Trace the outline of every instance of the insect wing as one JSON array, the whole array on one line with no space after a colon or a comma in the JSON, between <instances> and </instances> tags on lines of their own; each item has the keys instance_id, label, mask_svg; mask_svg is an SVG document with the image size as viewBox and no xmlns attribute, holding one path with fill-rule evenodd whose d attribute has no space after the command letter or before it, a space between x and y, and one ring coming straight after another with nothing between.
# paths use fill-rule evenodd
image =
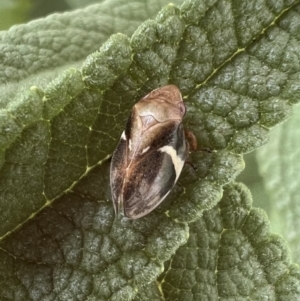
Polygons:
<instances>
[{"instance_id":1,"label":"insect wing","mask_svg":"<svg viewBox=\"0 0 300 301\"><path fill-rule=\"evenodd\" d=\"M118 214L120 209L120 203L122 203L122 196L123 184L125 176L127 164L127 154L128 142L126 138L125 131L122 134L121 138L112 158L110 170L110 175L111 183L111 188L113 203L116 214Z\"/></svg>"},{"instance_id":2,"label":"insect wing","mask_svg":"<svg viewBox=\"0 0 300 301\"><path fill-rule=\"evenodd\" d=\"M139 218L147 214L160 204L169 193L177 181L187 157L188 149L182 123L182 119L186 111L179 89L173 85L169 85L152 91L133 106L132 111L118 145L113 155L111 164L110 177L112 195L115 211L117 215L121 212L127 217L133 219Z\"/></svg>"},{"instance_id":3,"label":"insect wing","mask_svg":"<svg viewBox=\"0 0 300 301\"><path fill-rule=\"evenodd\" d=\"M142 155L140 159L135 161L131 168L128 178L124 184L122 197L124 214L127 218L135 219L139 218L149 213L161 203L170 192L178 179L183 167L187 154L187 149L182 123L171 123L169 127L165 126L161 136L156 140L157 144L153 149L149 149ZM161 142L159 146L159 141Z\"/></svg>"}]
</instances>

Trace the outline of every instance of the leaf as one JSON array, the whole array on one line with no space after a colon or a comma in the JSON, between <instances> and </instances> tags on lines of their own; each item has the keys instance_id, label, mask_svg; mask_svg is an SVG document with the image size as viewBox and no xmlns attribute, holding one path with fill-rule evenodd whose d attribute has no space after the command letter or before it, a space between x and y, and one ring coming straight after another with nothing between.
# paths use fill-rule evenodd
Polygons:
<instances>
[{"instance_id":1,"label":"leaf","mask_svg":"<svg viewBox=\"0 0 300 301\"><path fill-rule=\"evenodd\" d=\"M253 150L267 141L268 129L288 117L292 106L299 98L297 25L299 20L297 1L283 4L246 1L194 1L185 1L180 8L170 4L159 13L155 20L148 20L141 24L130 39L122 34L113 35L99 50L88 56L80 69L76 68L81 56L75 58L75 68L62 72L54 66L66 68L70 61L70 48L66 64L50 62L27 73L28 78L17 84L21 76L12 74L13 85L3 87L1 130L2 165L0 183L1 236L0 251L1 299L50 300L131 300L135 298L148 299L158 292L142 290L150 283L155 286L155 280L163 270L163 265L188 238L189 233L188 224L199 219L205 209L212 209L222 197L223 186L232 181L244 167L242 154ZM195 152L189 157L196 170L186 166L179 183L166 202L146 217L136 221L114 219L108 184L108 161L121 133L132 105L149 91L170 82L180 86L188 109L185 125L194 132L201 147L208 147L212 152ZM51 25L56 24L53 19L60 16L49 16ZM66 20L72 23L74 15L67 15ZM46 56L37 57L38 66ZM76 11L78 15L85 13L88 9ZM269 275L275 278L277 270ZM43 70L41 78L37 72Z\"/></svg>"},{"instance_id":2,"label":"leaf","mask_svg":"<svg viewBox=\"0 0 300 301\"><path fill-rule=\"evenodd\" d=\"M2 278L0 296L2 300L23 298L24 300L58 298L62 300L84 299L89 298L93 300L129 300L133 298L138 288L155 279L162 270L162 265L175 251L179 246L186 242L188 235L186 224L179 224L162 214L150 215L140 221L120 220L114 219L114 214L111 202L107 200L109 161L105 163L95 169L71 191L63 195L53 206L49 206L19 230L2 241L0 269Z\"/></svg>"},{"instance_id":3,"label":"leaf","mask_svg":"<svg viewBox=\"0 0 300 301\"><path fill-rule=\"evenodd\" d=\"M244 185L237 183L226 186L222 200L212 209L204 212L203 217L190 225L190 235L187 243L178 249L170 262L166 265L166 269L159 281L166 300L291 300L298 300L300 296L300 271L299 266L291 264L289 253L282 238L270 232L268 219L264 211L257 208L251 208L251 196L248 190Z\"/></svg>"},{"instance_id":4,"label":"leaf","mask_svg":"<svg viewBox=\"0 0 300 301\"><path fill-rule=\"evenodd\" d=\"M268 194L270 207L270 219L272 223L272 229L285 237L288 242L292 252L293 257L297 262L300 255L299 224L299 213L300 209L299 204L299 178L298 176L300 168L298 157L299 149L299 118L300 110L299 106L295 106L293 112L293 117L281 126L275 128L271 134L271 138L269 143L257 152L257 156L260 171L264 180L264 184Z\"/></svg>"},{"instance_id":5,"label":"leaf","mask_svg":"<svg viewBox=\"0 0 300 301\"><path fill-rule=\"evenodd\" d=\"M3 32L0 38L2 50L0 56L0 91L1 95L0 104L0 166L2 166L0 184L0 209L2 213L0 219L0 236L4 235L13 229L39 210L47 203L49 197L44 195L43 191L48 182L45 167L47 159L51 167L58 161L58 168L52 172L61 172L65 167L60 165L63 159L51 158L59 148L63 147L66 152L63 156L70 157L69 151L73 148L73 153L82 163L85 156L84 145L85 138L77 135L89 132L87 124L92 123L96 117L102 95L85 90L81 72L77 69L71 69L57 75L60 69L66 69L70 64L79 65L84 57L91 52L97 50L104 40L115 30L130 34L139 23L146 18L155 14L160 6L160 2L151 1L149 9L145 6L147 2L141 1L134 4L123 1L110 1L81 10L61 15L55 14L44 19L40 19L21 26L12 27L8 32ZM70 164L68 169L71 173L75 172L69 180L78 180L78 176L86 166L82 167ZM51 131L55 128L62 129L64 133L58 133L57 139L52 140ZM69 103L69 118L66 118L62 109ZM54 174L56 182L48 184L56 185L64 175ZM68 141L78 138L82 140L72 147ZM69 136L64 147L57 141L66 139L60 135ZM53 145L48 147L51 140ZM48 152L52 149L52 155Z\"/></svg>"},{"instance_id":6,"label":"leaf","mask_svg":"<svg viewBox=\"0 0 300 301\"><path fill-rule=\"evenodd\" d=\"M150 0L151 5L145 0L138 0L133 3L125 0L107 0L97 5L93 5L84 9L62 14L56 14L21 25L11 27L10 30L1 32L0 39L0 90L1 96L0 109L10 111L12 106L21 108L31 101L36 102L38 97L29 91L29 86L38 86L45 89L51 80L55 79L65 70L70 67L80 67L87 55L96 50L104 43L111 34L118 32L131 35L139 24L147 18L154 17L162 6L169 2L162 0L156 1ZM9 120L5 122L15 130L11 134L9 129L5 132L9 141L14 138L17 130L22 131L22 125L16 125L14 121ZM4 147L1 142L0 147Z\"/></svg>"}]
</instances>

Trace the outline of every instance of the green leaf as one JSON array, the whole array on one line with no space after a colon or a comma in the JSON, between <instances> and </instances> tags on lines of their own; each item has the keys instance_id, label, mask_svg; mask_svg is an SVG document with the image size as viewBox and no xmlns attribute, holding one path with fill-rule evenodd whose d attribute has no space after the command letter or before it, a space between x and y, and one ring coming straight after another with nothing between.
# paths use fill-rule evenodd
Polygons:
<instances>
[{"instance_id":1,"label":"green leaf","mask_svg":"<svg viewBox=\"0 0 300 301\"><path fill-rule=\"evenodd\" d=\"M129 300L133 298L140 287L154 280L163 271L163 262L169 259L178 247L187 241L188 233L187 225L177 223L162 213L150 215L139 221L121 220L115 219L111 202L108 198L108 184L109 162L97 167L73 189L59 198L53 205L46 208L32 220L28 222L18 231L2 240L0 254L1 289L0 294L1 300L8 300L14 296L26 300L58 297L62 300L71 300L78 298L84 300L88 297L93 300Z\"/></svg>"},{"instance_id":2,"label":"green leaf","mask_svg":"<svg viewBox=\"0 0 300 301\"><path fill-rule=\"evenodd\" d=\"M61 15L56 14L19 26L12 27L9 31L2 33L0 38L2 50L0 57L0 121L0 177L0 209L2 213L0 219L0 236L5 235L23 223L26 219L35 214L53 197L51 189L62 191L61 186L65 187L82 176L87 167L85 145L90 126L95 120L102 98L101 94L86 89L81 71L77 69L59 72L71 65L78 66L89 53L98 49L108 36L115 31L122 31L130 35L141 21L156 14L161 6L160 2L151 1L150 7L143 1L132 3L121 1L108 1L104 3ZM105 152L105 158L109 153L106 148L102 151L97 139L103 134L108 140L107 133L96 132L89 139L96 139L90 148L100 149L101 153ZM90 158L94 164L99 158L97 153L96 158ZM64 183L63 177L69 178L69 183ZM69 104L67 111L62 110ZM54 139L53 130L57 134ZM125 38L120 38L122 44ZM75 157L71 157L70 150ZM73 160L80 162L73 164ZM48 191L45 196L44 189ZM87 59L86 66L90 63ZM115 141L116 137L111 138Z\"/></svg>"},{"instance_id":3,"label":"green leaf","mask_svg":"<svg viewBox=\"0 0 300 301\"><path fill-rule=\"evenodd\" d=\"M269 143L257 152L257 157L259 164L259 169L264 180L264 184L269 198L270 214L270 219L273 231L279 233L288 240L292 252L293 258L299 262L300 250L299 227L299 214L300 210L299 199L299 176L300 164L298 159L299 147L299 136L300 106L295 106L293 112L293 117L281 126L275 128L271 134L271 138Z\"/></svg>"},{"instance_id":4,"label":"green leaf","mask_svg":"<svg viewBox=\"0 0 300 301\"><path fill-rule=\"evenodd\" d=\"M140 25L130 38L123 33L131 34L133 28L147 13L141 10L142 2L132 18L133 3L111 1L105 8L118 13L108 16L121 22L110 23L103 16L103 7L97 5L62 15L56 15L14 28L3 34L2 40L11 47L4 47L2 73L0 127L1 168L0 181L0 280L0 299L43 300L144 300L163 297L154 280L163 272L163 265L189 237L189 224L199 219L205 209L215 208L222 196L224 185L234 180L244 167L243 153L249 152L267 142L269 129L289 116L292 105L299 100L299 72L298 55L300 47L297 29L300 22L298 1L288 3L243 1L210 1L190 0L177 7L171 4L160 11L155 19L146 21ZM209 148L210 152L201 151L191 154L189 160L193 166L186 166L178 184L165 202L145 218L133 221L115 218L109 190L109 159L117 143L132 105L151 90L167 83L174 83L181 89L188 111L184 125L195 133L200 147ZM253 245L271 237L267 228L261 227L262 233L256 231L257 222L267 222L255 210L244 230ZM288 270L280 263L268 272L267 284L274 284L279 275L283 277ZM96 51L102 42L99 31L100 23L109 26L109 35L118 28L126 30L112 36ZM221 279L226 295L235 292L225 272ZM235 235L223 238L235 246L239 245L240 238ZM281 282L279 291L289 291L286 282ZM224 268L232 263L225 255L222 264ZM79 69L80 60L93 51L82 64ZM290 274L298 274L296 267L290 270ZM144 289L150 282L152 289Z\"/></svg>"},{"instance_id":5,"label":"green leaf","mask_svg":"<svg viewBox=\"0 0 300 301\"><path fill-rule=\"evenodd\" d=\"M204 212L203 217L190 225L190 235L187 243L178 249L170 262L166 263L166 270L159 279L163 294L167 300L288 300L299 300L300 294L300 267L291 263L288 251L282 238L270 232L268 219L264 211L257 208L251 208L251 195L244 185L240 184L227 185L224 191L224 195L220 203L212 209Z\"/></svg>"}]
</instances>

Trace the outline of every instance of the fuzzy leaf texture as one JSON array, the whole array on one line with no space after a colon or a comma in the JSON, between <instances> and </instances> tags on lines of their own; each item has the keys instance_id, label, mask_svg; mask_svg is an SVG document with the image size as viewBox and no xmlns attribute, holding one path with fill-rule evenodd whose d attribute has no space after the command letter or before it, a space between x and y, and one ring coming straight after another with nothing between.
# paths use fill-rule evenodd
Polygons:
<instances>
[{"instance_id":1,"label":"fuzzy leaf texture","mask_svg":"<svg viewBox=\"0 0 300 301\"><path fill-rule=\"evenodd\" d=\"M165 271L159 279L160 286L167 300L290 300L299 300L300 288L299 284L300 278L299 267L291 262L284 240L279 236L271 233L267 216L261 209L251 207L252 202L250 193L244 185L235 183L225 187L222 200L212 209L204 212L203 216L195 222L190 224L190 235L187 243L177 250L171 261L167 262Z\"/></svg>"},{"instance_id":2,"label":"fuzzy leaf texture","mask_svg":"<svg viewBox=\"0 0 300 301\"><path fill-rule=\"evenodd\" d=\"M262 211L251 208L249 191L238 183L229 185L244 167L243 153L249 152L267 142L269 129L290 116L291 107L299 100L300 1L210 1L190 0L176 6L172 4L162 9L157 16L140 24L131 37L133 27L140 23L143 17L148 18L163 1L145 2L106 1L72 13L56 15L15 27L1 34L1 78L0 145L1 152L0 191L0 300L163 300L260 300L296 300L300 299L299 267L291 264L284 241L270 233L266 216ZM115 219L109 188L109 158L114 150L133 104L151 90L169 83L176 84L182 91L188 111L184 123L196 136L200 146L210 148L212 152L195 152L189 157L195 168L186 166L178 184L168 199L151 214L136 221ZM123 34L112 35L96 52L106 36L124 29ZM89 52L94 52L85 59L80 67L81 62Z\"/></svg>"}]
</instances>

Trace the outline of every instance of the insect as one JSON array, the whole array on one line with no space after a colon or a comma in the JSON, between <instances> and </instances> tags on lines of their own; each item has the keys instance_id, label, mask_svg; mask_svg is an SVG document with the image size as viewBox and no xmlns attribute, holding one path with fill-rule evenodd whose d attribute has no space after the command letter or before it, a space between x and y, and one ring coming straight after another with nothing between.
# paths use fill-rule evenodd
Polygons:
<instances>
[{"instance_id":1,"label":"insect","mask_svg":"<svg viewBox=\"0 0 300 301\"><path fill-rule=\"evenodd\" d=\"M189 146L186 140L182 120L186 112L186 109L179 89L173 85L168 85L152 91L134 105L118 145L112 156L110 171L110 182L114 208L117 216L121 213L126 217L130 219L136 219L147 215L163 201L171 191L178 179L189 153Z\"/></svg>"}]
</instances>

